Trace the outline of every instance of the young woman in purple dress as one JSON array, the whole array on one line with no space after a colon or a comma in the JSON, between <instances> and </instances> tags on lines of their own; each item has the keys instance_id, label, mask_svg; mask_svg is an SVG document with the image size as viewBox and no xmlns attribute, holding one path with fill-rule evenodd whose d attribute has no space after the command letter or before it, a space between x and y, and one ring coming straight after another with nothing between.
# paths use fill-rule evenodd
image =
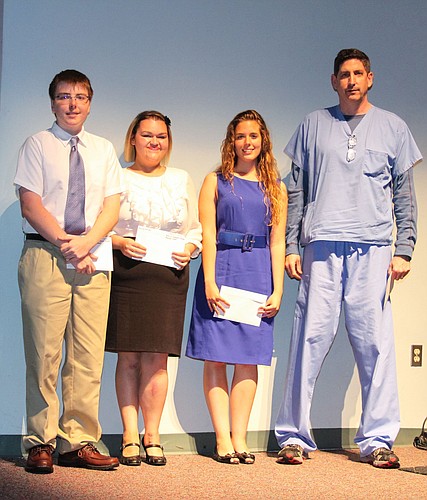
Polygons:
<instances>
[{"instance_id":1,"label":"young woman in purple dress","mask_svg":"<svg viewBox=\"0 0 427 500\"><path fill-rule=\"evenodd\" d=\"M186 355L204 361L204 392L216 436L215 459L220 462L234 464L254 464L255 456L249 452L246 439L248 424L257 386L258 364L270 365L273 351L273 319L279 310L283 290L287 201L286 189L280 178L273 155L269 132L262 117L255 110L248 110L237 115L230 123L222 147L222 165L206 177L200 192L199 209L203 233L202 265L197 278L192 318ZM266 295L266 303L257 311L261 317L260 327L214 317L215 312L225 311L229 304L221 295L220 289L224 285ZM229 389L226 371L227 364L234 364L234 376Z\"/></svg>"}]
</instances>

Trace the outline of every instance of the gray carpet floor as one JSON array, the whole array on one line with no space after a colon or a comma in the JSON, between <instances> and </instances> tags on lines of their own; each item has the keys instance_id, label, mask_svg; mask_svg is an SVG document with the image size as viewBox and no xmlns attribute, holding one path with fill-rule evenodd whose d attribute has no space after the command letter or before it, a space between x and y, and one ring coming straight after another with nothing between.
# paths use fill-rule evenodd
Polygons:
<instances>
[{"instance_id":1,"label":"gray carpet floor","mask_svg":"<svg viewBox=\"0 0 427 500\"><path fill-rule=\"evenodd\" d=\"M389 470L379 470L367 464L360 463L358 454L355 450L319 451L312 453L309 460L298 466L288 466L276 463L276 453L257 453L255 465L231 465L217 463L209 457L197 455L168 455L168 464L164 467L153 467L144 463L139 467L120 466L117 470L106 472L67 468L56 466L53 475L37 475L26 473L24 469L25 461L20 458L0 458L0 499L92 499L237 499L295 499L299 498L318 499L383 499L387 498L412 499L427 499L427 475L421 474L427 472L427 452L410 447L396 447L395 451L401 459L401 469Z\"/></svg>"}]
</instances>

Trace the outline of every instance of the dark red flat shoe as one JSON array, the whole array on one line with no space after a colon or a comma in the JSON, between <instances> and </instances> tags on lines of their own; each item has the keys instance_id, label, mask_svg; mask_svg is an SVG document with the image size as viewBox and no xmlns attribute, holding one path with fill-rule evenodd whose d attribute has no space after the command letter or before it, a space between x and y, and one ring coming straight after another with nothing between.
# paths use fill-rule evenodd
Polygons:
<instances>
[{"instance_id":1,"label":"dark red flat shoe","mask_svg":"<svg viewBox=\"0 0 427 500\"><path fill-rule=\"evenodd\" d=\"M138 455L126 456L123 455L123 450L129 447L133 446L138 448L139 451L140 447L140 444L138 443L129 443L125 445L122 444L120 449L121 453L119 460L121 464L129 466L140 466L142 461L141 457L138 453Z\"/></svg>"},{"instance_id":2,"label":"dark red flat shoe","mask_svg":"<svg viewBox=\"0 0 427 500\"><path fill-rule=\"evenodd\" d=\"M145 460L147 464L157 466L162 466L166 465L167 461L166 457L164 456L163 447L159 444L149 443L151 444L145 445L142 440L143 447L146 455ZM147 450L151 448L160 448L162 451L162 456L159 456L149 455L147 451Z\"/></svg>"},{"instance_id":3,"label":"dark red flat shoe","mask_svg":"<svg viewBox=\"0 0 427 500\"><path fill-rule=\"evenodd\" d=\"M215 447L213 458L216 461L220 463L224 463L228 464L237 465L241 462L240 461L236 453L229 453L225 455L219 455L217 451L217 447Z\"/></svg>"},{"instance_id":4,"label":"dark red flat shoe","mask_svg":"<svg viewBox=\"0 0 427 500\"><path fill-rule=\"evenodd\" d=\"M241 464L254 464L255 460L255 455L251 453L244 451L246 452L235 452L235 454L239 460Z\"/></svg>"}]
</instances>

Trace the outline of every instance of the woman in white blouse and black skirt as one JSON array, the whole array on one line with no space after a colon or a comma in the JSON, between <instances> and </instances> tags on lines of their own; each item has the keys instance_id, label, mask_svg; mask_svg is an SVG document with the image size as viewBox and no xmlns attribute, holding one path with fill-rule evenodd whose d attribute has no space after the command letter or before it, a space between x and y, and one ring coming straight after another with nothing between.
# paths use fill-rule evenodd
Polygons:
<instances>
[{"instance_id":1,"label":"woman in white blouse and black skirt","mask_svg":"<svg viewBox=\"0 0 427 500\"><path fill-rule=\"evenodd\" d=\"M123 192L121 198L120 218L113 234L114 264L106 345L106 351L119 353L116 371L116 391L123 424L123 436L120 461L125 465L141 465L138 414L141 407L145 430L141 443L145 451L146 462L151 465L165 465L166 461L160 441L159 425L168 389L167 356L180 356L189 274L188 262L199 254L201 247L201 227L198 217L196 193L191 179L185 170L165 167L172 148L172 138L169 118L157 111L143 111L133 120L126 135L124 157L127 162L134 163L123 171ZM172 264L168 266L139 260L146 256L147 248L134 240L139 226L176 233L184 235L184 250L171 253Z\"/></svg>"}]
</instances>

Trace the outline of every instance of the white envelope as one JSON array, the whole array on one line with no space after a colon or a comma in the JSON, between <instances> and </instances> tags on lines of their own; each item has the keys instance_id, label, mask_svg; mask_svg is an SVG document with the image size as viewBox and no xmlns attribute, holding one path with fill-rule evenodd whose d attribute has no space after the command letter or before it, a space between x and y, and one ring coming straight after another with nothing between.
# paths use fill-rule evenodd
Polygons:
<instances>
[{"instance_id":1,"label":"white envelope","mask_svg":"<svg viewBox=\"0 0 427 500\"><path fill-rule=\"evenodd\" d=\"M258 309L266 303L267 295L262 294L223 285L221 285L220 294L230 305L230 307L226 309L225 314L221 311L214 313L214 317L247 324L259 327L261 322L261 317L258 313Z\"/></svg>"},{"instance_id":2,"label":"white envelope","mask_svg":"<svg viewBox=\"0 0 427 500\"><path fill-rule=\"evenodd\" d=\"M142 258L134 259L166 266L171 267L179 268L172 259L171 254L174 252L183 252L185 249L185 236L181 234L157 229L138 226L138 228L135 241L147 248L147 254Z\"/></svg>"},{"instance_id":3,"label":"white envelope","mask_svg":"<svg viewBox=\"0 0 427 500\"><path fill-rule=\"evenodd\" d=\"M392 275L391 273L388 277L386 288L386 292L384 302L385 305L389 299L394 286L394 278L393 280Z\"/></svg>"},{"instance_id":4,"label":"white envelope","mask_svg":"<svg viewBox=\"0 0 427 500\"><path fill-rule=\"evenodd\" d=\"M105 237L98 242L91 250L91 253L98 257L96 261L94 260L95 269L98 271L113 271L112 241L111 237ZM67 269L75 269L73 265L69 262L67 262Z\"/></svg>"}]
</instances>

